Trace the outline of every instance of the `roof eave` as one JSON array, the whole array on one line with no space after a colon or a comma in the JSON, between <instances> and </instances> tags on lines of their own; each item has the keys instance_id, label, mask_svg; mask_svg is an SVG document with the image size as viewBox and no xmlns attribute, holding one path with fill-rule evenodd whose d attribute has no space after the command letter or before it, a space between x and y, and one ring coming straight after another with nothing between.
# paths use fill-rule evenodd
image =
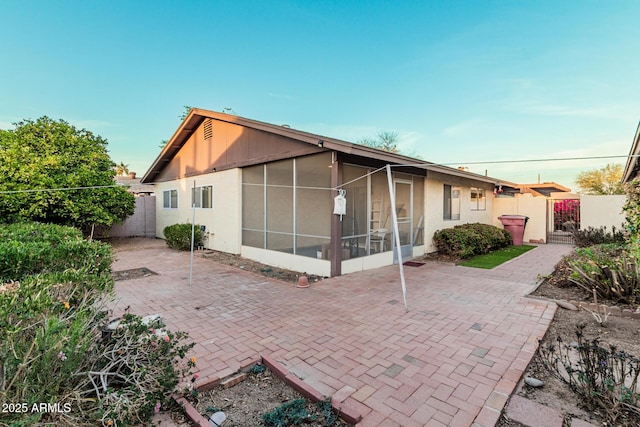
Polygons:
<instances>
[{"instance_id":1,"label":"roof eave","mask_svg":"<svg viewBox=\"0 0 640 427\"><path fill-rule=\"evenodd\" d=\"M639 121L634 138L625 167L623 174L622 182L624 183L628 182L632 179L632 175L634 171L638 168L638 158L640 146L639 147L640 133L640 123Z\"/></svg>"},{"instance_id":2,"label":"roof eave","mask_svg":"<svg viewBox=\"0 0 640 427\"><path fill-rule=\"evenodd\" d=\"M318 145L322 141L322 147L326 149L377 160L391 164L415 167L483 182L501 185L516 186L514 183L449 167L394 153L386 152L375 148L310 133L283 126L279 126L237 116L196 108L192 108L179 127L169 140L149 169L142 178L140 184L152 184L165 164L169 162L199 125L207 118L213 119L268 132L314 145Z\"/></svg>"}]
</instances>

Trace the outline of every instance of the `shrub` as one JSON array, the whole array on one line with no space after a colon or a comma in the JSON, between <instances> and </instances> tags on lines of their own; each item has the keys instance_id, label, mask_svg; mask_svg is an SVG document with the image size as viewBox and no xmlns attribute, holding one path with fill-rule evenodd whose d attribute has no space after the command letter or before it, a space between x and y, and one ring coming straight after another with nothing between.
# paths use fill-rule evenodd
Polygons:
<instances>
[{"instance_id":1,"label":"shrub","mask_svg":"<svg viewBox=\"0 0 640 427\"><path fill-rule=\"evenodd\" d=\"M189 377L191 368L195 365L195 358L179 365L178 361L185 359L187 351L193 347L194 343L184 344L187 334L183 332L172 333L164 328L162 324L145 324L140 317L126 313L119 325L108 338L99 341L93 349L93 364L84 371L75 374L82 379L79 388L84 396L100 399L102 410L101 422L107 426L111 420L114 425L146 424L161 407L166 407L180 380Z\"/></svg>"},{"instance_id":2,"label":"shrub","mask_svg":"<svg viewBox=\"0 0 640 427\"><path fill-rule=\"evenodd\" d=\"M613 345L608 348L601 347L598 339L586 340L583 333L585 325L579 325L576 331L577 343L566 344L558 337L556 344L551 344L539 347L543 362L556 377L565 382L582 397L583 401L589 409L604 414L613 425L637 425L640 408L638 400L640 396L637 392L640 369L640 360L624 351L618 351Z\"/></svg>"},{"instance_id":3,"label":"shrub","mask_svg":"<svg viewBox=\"0 0 640 427\"><path fill-rule=\"evenodd\" d=\"M625 226L628 232L627 237L632 252L636 257L640 257L640 179L637 178L625 184L625 191L627 198L623 208L626 218Z\"/></svg>"},{"instance_id":4,"label":"shrub","mask_svg":"<svg viewBox=\"0 0 640 427\"><path fill-rule=\"evenodd\" d=\"M126 425L132 422L146 422L158 404L163 405L174 390L180 376L193 366L193 361L179 364L177 358L183 358L190 346L183 344L185 334L166 331L167 340L161 335L154 346L150 330L133 316L126 317L124 327L115 331L108 340L102 338L107 313L103 308L104 297L113 290L113 280L110 273L111 254L108 246L97 242L85 242L75 229L38 224L15 224L11 226L0 226L0 264L7 274L0 278L0 405L18 402L25 405L26 412L0 413L1 424L14 426L45 425L89 426L102 425ZM40 403L56 403L61 410L52 412L31 411L32 405ZM32 255L25 248L39 248ZM21 266L11 269L12 262Z\"/></svg>"},{"instance_id":5,"label":"shrub","mask_svg":"<svg viewBox=\"0 0 640 427\"><path fill-rule=\"evenodd\" d=\"M574 254L567 258L567 263L572 271L569 277L569 281L590 293L595 289L599 297L605 299L616 302L635 303L640 290L640 265L639 261L624 251L624 246L613 244L603 244L589 247L576 249Z\"/></svg>"},{"instance_id":6,"label":"shrub","mask_svg":"<svg viewBox=\"0 0 640 427\"><path fill-rule=\"evenodd\" d=\"M510 245L512 240L511 235L505 230L491 225L476 223L474 224L465 224L446 229L436 231L433 237L434 242L439 252L450 255L462 258L468 258L473 256L487 253Z\"/></svg>"},{"instance_id":7,"label":"shrub","mask_svg":"<svg viewBox=\"0 0 640 427\"><path fill-rule=\"evenodd\" d=\"M626 236L622 229L617 229L613 225L611 231L607 231L607 226L597 228L589 227L585 229L573 229L571 232L573 236L576 246L581 247L586 247L599 244L606 244L610 243L619 244L624 244L626 240Z\"/></svg>"},{"instance_id":8,"label":"shrub","mask_svg":"<svg viewBox=\"0 0 640 427\"><path fill-rule=\"evenodd\" d=\"M97 242L91 242L84 240L80 231L73 228L49 224L25 223L17 223L0 226L0 280L17 280L22 277L39 273L60 272L68 269L83 270L90 275L94 274L98 275L109 273L112 260L111 250L108 245Z\"/></svg>"},{"instance_id":9,"label":"shrub","mask_svg":"<svg viewBox=\"0 0 640 427\"><path fill-rule=\"evenodd\" d=\"M267 426L279 426L300 425L315 418L309 412L306 408L306 399L299 398L284 403L270 412L263 415L263 420Z\"/></svg>"},{"instance_id":10,"label":"shrub","mask_svg":"<svg viewBox=\"0 0 640 427\"><path fill-rule=\"evenodd\" d=\"M186 251L191 249L192 225L188 222L183 224L176 224L165 227L164 234L168 246L173 249ZM194 234L194 248L201 244L202 236L202 232L199 225L195 225Z\"/></svg>"}]
</instances>

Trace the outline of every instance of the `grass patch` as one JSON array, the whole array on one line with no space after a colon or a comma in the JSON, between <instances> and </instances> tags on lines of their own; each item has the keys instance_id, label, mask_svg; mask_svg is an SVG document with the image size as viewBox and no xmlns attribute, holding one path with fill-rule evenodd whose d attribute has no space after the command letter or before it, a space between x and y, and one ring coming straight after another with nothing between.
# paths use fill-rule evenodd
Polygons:
<instances>
[{"instance_id":1,"label":"grass patch","mask_svg":"<svg viewBox=\"0 0 640 427\"><path fill-rule=\"evenodd\" d=\"M459 262L458 265L477 268L491 269L526 252L535 248L535 246L529 245L523 245L521 246L509 246L503 249L500 249L490 253L474 257L470 259Z\"/></svg>"}]
</instances>

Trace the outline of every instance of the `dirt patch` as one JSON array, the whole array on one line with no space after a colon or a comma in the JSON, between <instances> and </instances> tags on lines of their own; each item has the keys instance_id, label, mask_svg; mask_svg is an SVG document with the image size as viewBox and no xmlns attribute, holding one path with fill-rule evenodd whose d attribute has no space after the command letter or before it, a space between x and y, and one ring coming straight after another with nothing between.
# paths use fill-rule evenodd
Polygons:
<instances>
[{"instance_id":1,"label":"dirt patch","mask_svg":"<svg viewBox=\"0 0 640 427\"><path fill-rule=\"evenodd\" d=\"M241 257L241 256L213 250L205 250L203 251L198 251L197 255L203 258L212 260L221 264L227 265L267 277L289 283L297 283L298 279L301 275L306 275L310 284L321 280L325 277L275 267L264 264Z\"/></svg>"},{"instance_id":2,"label":"dirt patch","mask_svg":"<svg viewBox=\"0 0 640 427\"><path fill-rule=\"evenodd\" d=\"M200 414L212 415L215 411L223 411L228 418L223 427L258 426L266 425L263 421L263 415L286 403L296 399L303 399L303 397L266 369L263 373L250 373L246 379L233 387L227 388L220 386L211 391L200 393L194 405ZM307 401L305 408L310 415L304 422L304 426L350 426L340 419L331 422L328 418L328 413L323 411L319 405Z\"/></svg>"},{"instance_id":3,"label":"dirt patch","mask_svg":"<svg viewBox=\"0 0 640 427\"><path fill-rule=\"evenodd\" d=\"M618 316L610 316L603 327L597 322L592 314L585 310L571 311L558 307L556 314L540 346L543 347L555 342L559 336L565 344L577 341L576 333L578 325L585 325L583 332L586 341L597 337L602 347L607 348L611 345L632 355L640 356L640 320ZM532 388L521 383L515 393L526 398L555 409L564 415L565 426L569 426L572 418L578 418L596 425L611 425L603 414L585 407L582 398L578 395L565 383L553 375L545 366L538 352L524 374L545 381L543 388ZM591 301L590 295L586 292L568 281L569 268L563 260L558 264L554 273L545 279L542 285L533 292L531 296L552 299L582 301ZM502 427L519 427L522 425L507 418L505 410L497 426ZM640 419L624 420L621 425L639 425ZM610 301L600 301L609 305L616 305ZM627 305L617 305L622 309L631 307Z\"/></svg>"},{"instance_id":4,"label":"dirt patch","mask_svg":"<svg viewBox=\"0 0 640 427\"><path fill-rule=\"evenodd\" d=\"M134 279L152 276L158 274L148 269L143 267L144 268L139 268L127 270L116 271L112 272L112 276L115 281L121 281Z\"/></svg>"}]
</instances>

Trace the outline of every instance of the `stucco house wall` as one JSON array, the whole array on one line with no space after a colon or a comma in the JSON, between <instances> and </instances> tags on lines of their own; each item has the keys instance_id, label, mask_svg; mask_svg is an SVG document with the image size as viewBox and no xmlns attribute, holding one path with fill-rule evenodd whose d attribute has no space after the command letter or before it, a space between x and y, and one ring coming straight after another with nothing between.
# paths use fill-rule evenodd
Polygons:
<instances>
[{"instance_id":1,"label":"stucco house wall","mask_svg":"<svg viewBox=\"0 0 640 427\"><path fill-rule=\"evenodd\" d=\"M451 228L457 225L468 223L476 223L493 224L494 186L485 182L429 171L425 183L425 252L430 253L438 250L433 243L433 236L436 231L447 228ZM444 219L443 211L444 197L444 184L460 187L460 219ZM471 207L471 188L481 188L485 190L486 205L484 210L476 210Z\"/></svg>"},{"instance_id":2,"label":"stucco house wall","mask_svg":"<svg viewBox=\"0 0 640 427\"><path fill-rule=\"evenodd\" d=\"M212 185L213 201L212 208L195 208L195 224L206 226L204 244L206 248L236 254L241 254L241 169L236 168L219 172L200 175L190 178L183 178L172 181L156 183L156 212L158 213L156 223L156 237L164 238L163 230L167 226L179 223L192 223L193 211L191 197L191 190L195 183L196 187ZM163 192L178 189L178 207L174 209L164 207L164 201Z\"/></svg>"}]
</instances>

